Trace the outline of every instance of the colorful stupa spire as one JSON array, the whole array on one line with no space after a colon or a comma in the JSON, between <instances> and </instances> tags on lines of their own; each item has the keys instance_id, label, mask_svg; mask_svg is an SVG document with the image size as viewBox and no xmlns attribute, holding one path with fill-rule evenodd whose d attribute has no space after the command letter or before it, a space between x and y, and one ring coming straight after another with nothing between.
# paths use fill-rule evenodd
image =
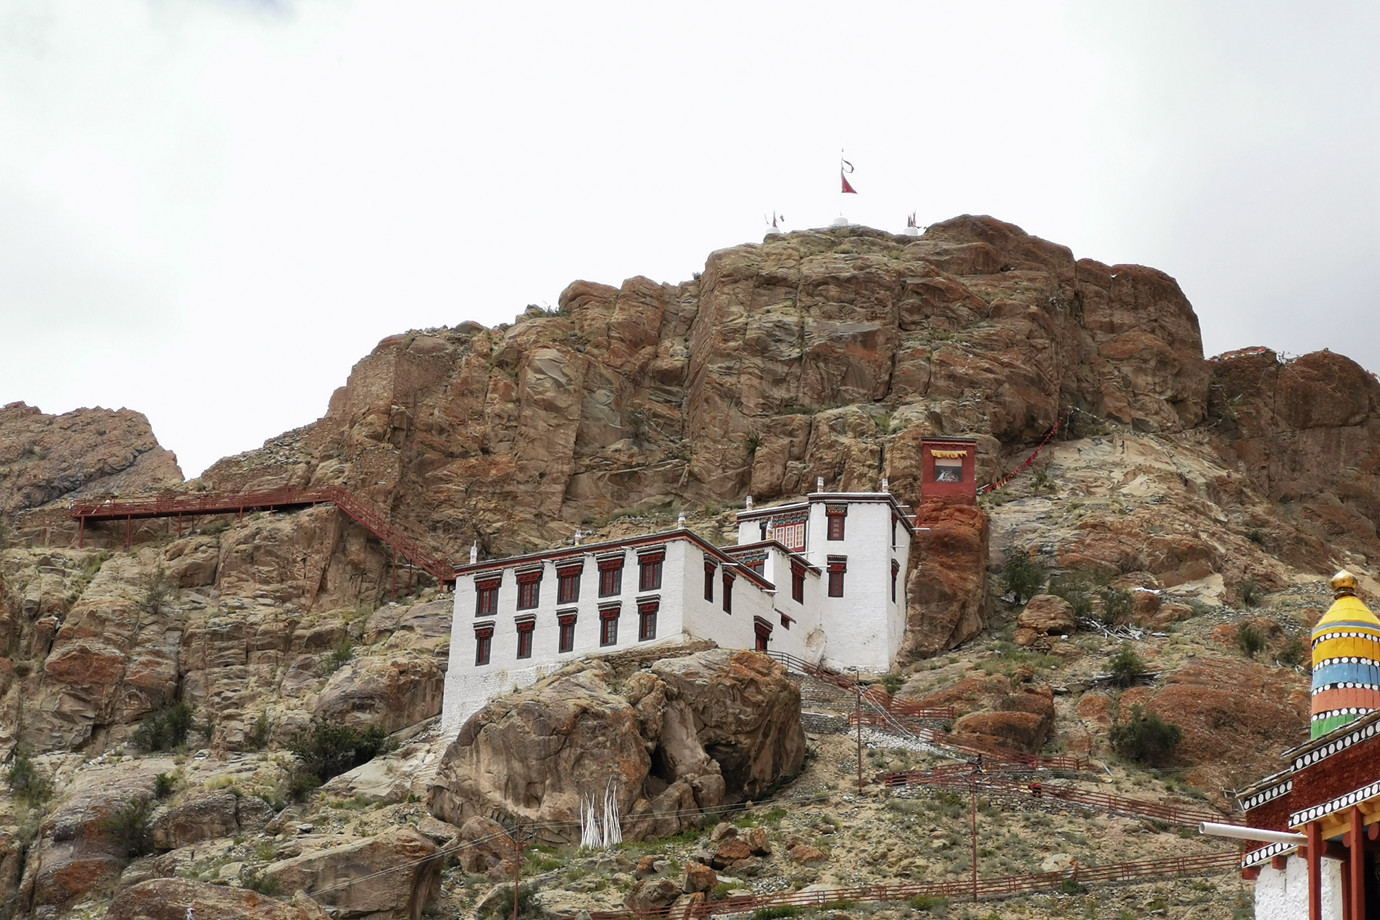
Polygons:
<instances>
[{"instance_id":1,"label":"colorful stupa spire","mask_svg":"<svg viewBox=\"0 0 1380 920\"><path fill-rule=\"evenodd\" d=\"M1312 632L1312 700L1311 737L1317 738L1372 711L1380 709L1380 622L1356 595L1357 580L1350 572L1340 571L1333 578L1334 602Z\"/></svg>"}]
</instances>

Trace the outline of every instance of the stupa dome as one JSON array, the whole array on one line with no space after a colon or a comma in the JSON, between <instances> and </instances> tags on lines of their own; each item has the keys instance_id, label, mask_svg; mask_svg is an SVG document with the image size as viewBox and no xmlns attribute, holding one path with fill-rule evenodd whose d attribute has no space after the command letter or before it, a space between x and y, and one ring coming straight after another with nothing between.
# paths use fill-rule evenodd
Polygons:
<instances>
[{"instance_id":1,"label":"stupa dome","mask_svg":"<svg viewBox=\"0 0 1380 920\"><path fill-rule=\"evenodd\" d=\"M1332 584L1336 599L1314 629L1312 635L1312 699L1311 736L1317 738L1380 707L1380 621L1355 594L1358 580L1351 573L1343 571L1333 577Z\"/></svg>"}]
</instances>

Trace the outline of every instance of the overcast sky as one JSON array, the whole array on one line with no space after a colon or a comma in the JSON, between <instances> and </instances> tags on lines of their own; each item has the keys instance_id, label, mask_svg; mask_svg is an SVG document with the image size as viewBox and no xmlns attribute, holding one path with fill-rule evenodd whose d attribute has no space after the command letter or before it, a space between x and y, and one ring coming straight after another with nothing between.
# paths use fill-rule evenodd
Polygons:
<instances>
[{"instance_id":1,"label":"overcast sky","mask_svg":"<svg viewBox=\"0 0 1380 920\"><path fill-rule=\"evenodd\" d=\"M1061 2L507 3L315 0L0 0L0 404L22 400L52 414L95 405L142 410L188 474L322 415L331 392L382 337L414 328L509 321L529 303L552 304L572 279L686 281L715 249L763 238L763 213L783 212L790 230L825 225L839 213L838 156L846 148L858 194L842 201L850 220L900 232L913 209L922 225L964 213L990 214L1100 261L1149 264L1176 277L1199 314L1208 354L1259 343L1295 354L1328 347L1380 371L1376 285L1380 199L1380 3L1365 2Z\"/></svg>"}]
</instances>

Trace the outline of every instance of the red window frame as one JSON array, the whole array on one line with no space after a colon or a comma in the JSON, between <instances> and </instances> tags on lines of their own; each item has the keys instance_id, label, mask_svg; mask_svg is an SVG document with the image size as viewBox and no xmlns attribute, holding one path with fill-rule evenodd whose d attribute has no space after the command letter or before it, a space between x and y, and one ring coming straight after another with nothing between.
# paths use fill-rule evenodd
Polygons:
<instances>
[{"instance_id":1,"label":"red window frame","mask_svg":"<svg viewBox=\"0 0 1380 920\"><path fill-rule=\"evenodd\" d=\"M535 627L535 619L517 621L517 650L516 659L528 659L532 657L533 651L533 635Z\"/></svg>"},{"instance_id":2,"label":"red window frame","mask_svg":"<svg viewBox=\"0 0 1380 920\"><path fill-rule=\"evenodd\" d=\"M568 613L558 614L559 633L558 642L558 653L567 653L572 652L574 648L576 613L570 612Z\"/></svg>"},{"instance_id":3,"label":"red window frame","mask_svg":"<svg viewBox=\"0 0 1380 920\"><path fill-rule=\"evenodd\" d=\"M714 585L717 566L713 561L706 559L704 565L704 600L712 602L714 599Z\"/></svg>"},{"instance_id":4,"label":"red window frame","mask_svg":"<svg viewBox=\"0 0 1380 920\"><path fill-rule=\"evenodd\" d=\"M828 564L828 597L844 597L845 582L844 578L847 568L846 560L838 557L830 557Z\"/></svg>"},{"instance_id":5,"label":"red window frame","mask_svg":"<svg viewBox=\"0 0 1380 920\"><path fill-rule=\"evenodd\" d=\"M639 630L639 641L648 641L656 637L657 615L659 608L659 601L646 601L638 603Z\"/></svg>"},{"instance_id":6,"label":"red window frame","mask_svg":"<svg viewBox=\"0 0 1380 920\"><path fill-rule=\"evenodd\" d=\"M558 583L557 604L568 604L578 602L580 590L580 583L582 571L582 566L569 566L557 570Z\"/></svg>"},{"instance_id":7,"label":"red window frame","mask_svg":"<svg viewBox=\"0 0 1380 920\"><path fill-rule=\"evenodd\" d=\"M659 590L661 587L665 552L663 550L654 552L638 555L639 571L639 591Z\"/></svg>"},{"instance_id":8,"label":"red window frame","mask_svg":"<svg viewBox=\"0 0 1380 920\"><path fill-rule=\"evenodd\" d=\"M543 573L542 569L528 572L517 572L516 577L518 585L518 596L516 609L521 610L533 609L539 606L540 600L540 584Z\"/></svg>"},{"instance_id":9,"label":"red window frame","mask_svg":"<svg viewBox=\"0 0 1380 920\"><path fill-rule=\"evenodd\" d=\"M732 589L735 578L733 574L725 570L723 574L722 605L724 612L731 615L732 611Z\"/></svg>"},{"instance_id":10,"label":"red window frame","mask_svg":"<svg viewBox=\"0 0 1380 920\"><path fill-rule=\"evenodd\" d=\"M845 530L846 508L840 507L826 507L827 527L826 539L830 541L840 541L845 539Z\"/></svg>"},{"instance_id":11,"label":"red window frame","mask_svg":"<svg viewBox=\"0 0 1380 920\"><path fill-rule=\"evenodd\" d=\"M621 593L621 578L624 562L622 556L614 559L599 560L598 565L600 578L598 596L603 597L615 596Z\"/></svg>"},{"instance_id":12,"label":"red window frame","mask_svg":"<svg viewBox=\"0 0 1380 920\"><path fill-rule=\"evenodd\" d=\"M793 562L791 567L792 579L792 598L795 602L804 604L805 567L799 563Z\"/></svg>"},{"instance_id":13,"label":"red window frame","mask_svg":"<svg viewBox=\"0 0 1380 920\"><path fill-rule=\"evenodd\" d=\"M616 645L618 641L618 623L620 615L620 608L616 605L600 608L599 613L601 622L600 639L600 647L607 647Z\"/></svg>"},{"instance_id":14,"label":"red window frame","mask_svg":"<svg viewBox=\"0 0 1380 920\"><path fill-rule=\"evenodd\" d=\"M476 649L475 658L475 666L489 665L491 657L493 626L475 628Z\"/></svg>"},{"instance_id":15,"label":"red window frame","mask_svg":"<svg viewBox=\"0 0 1380 920\"><path fill-rule=\"evenodd\" d=\"M475 616L491 616L497 613L498 590L501 583L501 576L475 580L476 602Z\"/></svg>"},{"instance_id":16,"label":"red window frame","mask_svg":"<svg viewBox=\"0 0 1380 920\"><path fill-rule=\"evenodd\" d=\"M892 560L891 565L891 599L892 603L897 603L897 587L900 565L896 560Z\"/></svg>"},{"instance_id":17,"label":"red window frame","mask_svg":"<svg viewBox=\"0 0 1380 920\"><path fill-rule=\"evenodd\" d=\"M754 617L755 650L761 652L768 651L768 646L772 629L772 625L767 621L759 617Z\"/></svg>"}]
</instances>

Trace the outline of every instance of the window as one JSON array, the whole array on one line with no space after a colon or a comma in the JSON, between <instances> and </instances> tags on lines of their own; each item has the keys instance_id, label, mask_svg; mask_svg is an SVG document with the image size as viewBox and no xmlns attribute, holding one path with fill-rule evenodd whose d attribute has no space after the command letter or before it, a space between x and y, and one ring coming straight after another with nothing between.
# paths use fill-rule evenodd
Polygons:
<instances>
[{"instance_id":1,"label":"window","mask_svg":"<svg viewBox=\"0 0 1380 920\"><path fill-rule=\"evenodd\" d=\"M476 627L475 632L476 645L475 658L475 666L482 666L490 663L491 649L491 642L493 631L493 627L490 625L481 627Z\"/></svg>"},{"instance_id":2,"label":"window","mask_svg":"<svg viewBox=\"0 0 1380 920\"><path fill-rule=\"evenodd\" d=\"M804 603L805 567L801 564L797 562L792 562L791 570L792 572L792 599L798 603Z\"/></svg>"},{"instance_id":3,"label":"window","mask_svg":"<svg viewBox=\"0 0 1380 920\"><path fill-rule=\"evenodd\" d=\"M646 641L656 638L657 614L659 606L659 600L641 601L638 605L639 625L639 641Z\"/></svg>"},{"instance_id":4,"label":"window","mask_svg":"<svg viewBox=\"0 0 1380 920\"><path fill-rule=\"evenodd\" d=\"M704 600L712 602L714 598L714 584L717 567L713 561L706 559L704 565Z\"/></svg>"},{"instance_id":5,"label":"window","mask_svg":"<svg viewBox=\"0 0 1380 920\"><path fill-rule=\"evenodd\" d=\"M893 514L891 521L891 545L894 550L896 544L897 519Z\"/></svg>"},{"instance_id":6,"label":"window","mask_svg":"<svg viewBox=\"0 0 1380 920\"><path fill-rule=\"evenodd\" d=\"M575 603L579 600L580 583L582 568L578 566L572 566L557 570L558 581L557 604L566 604Z\"/></svg>"},{"instance_id":7,"label":"window","mask_svg":"<svg viewBox=\"0 0 1380 920\"><path fill-rule=\"evenodd\" d=\"M517 659L524 659L531 658L533 650L533 635L535 624L535 618L517 621Z\"/></svg>"},{"instance_id":8,"label":"window","mask_svg":"<svg viewBox=\"0 0 1380 920\"><path fill-rule=\"evenodd\" d=\"M828 561L828 597L844 597L844 578L847 566L846 557L836 556L829 556Z\"/></svg>"},{"instance_id":9,"label":"window","mask_svg":"<svg viewBox=\"0 0 1380 920\"><path fill-rule=\"evenodd\" d=\"M558 653L567 653L573 651L574 646L576 614L573 610L565 612L558 612L559 633L558 648Z\"/></svg>"},{"instance_id":10,"label":"window","mask_svg":"<svg viewBox=\"0 0 1380 920\"><path fill-rule=\"evenodd\" d=\"M536 608L539 604L539 593L542 570L538 569L525 572L518 572L516 576L518 584L518 594L517 609L521 610Z\"/></svg>"},{"instance_id":11,"label":"window","mask_svg":"<svg viewBox=\"0 0 1380 920\"><path fill-rule=\"evenodd\" d=\"M826 510L827 522L827 540L832 541L842 541L845 537L846 506L827 506Z\"/></svg>"},{"instance_id":12,"label":"window","mask_svg":"<svg viewBox=\"0 0 1380 920\"><path fill-rule=\"evenodd\" d=\"M640 572L639 579L639 591L659 590L661 588L663 563L665 555L664 549L654 552L642 554L638 558Z\"/></svg>"},{"instance_id":13,"label":"window","mask_svg":"<svg viewBox=\"0 0 1380 920\"><path fill-rule=\"evenodd\" d=\"M735 576L726 571L723 574L722 604L723 610L727 613L732 614L732 589Z\"/></svg>"},{"instance_id":14,"label":"window","mask_svg":"<svg viewBox=\"0 0 1380 920\"><path fill-rule=\"evenodd\" d=\"M758 575L762 575L764 571L765 558L747 563L747 567Z\"/></svg>"},{"instance_id":15,"label":"window","mask_svg":"<svg viewBox=\"0 0 1380 920\"><path fill-rule=\"evenodd\" d=\"M600 575L599 586L599 597L615 596L621 593L621 577L624 561L622 555L614 558L598 560L598 566Z\"/></svg>"},{"instance_id":16,"label":"window","mask_svg":"<svg viewBox=\"0 0 1380 920\"><path fill-rule=\"evenodd\" d=\"M891 567L891 599L892 603L897 603L897 589L900 566L897 561L892 560Z\"/></svg>"},{"instance_id":17,"label":"window","mask_svg":"<svg viewBox=\"0 0 1380 920\"><path fill-rule=\"evenodd\" d=\"M620 610L619 605L610 605L600 608L599 613L601 621L600 636L600 645L604 647L616 645L618 640L618 625Z\"/></svg>"},{"instance_id":18,"label":"window","mask_svg":"<svg viewBox=\"0 0 1380 920\"><path fill-rule=\"evenodd\" d=\"M491 616L497 614L497 603L498 591L502 576L475 581L476 597L476 605L475 616Z\"/></svg>"},{"instance_id":19,"label":"window","mask_svg":"<svg viewBox=\"0 0 1380 920\"><path fill-rule=\"evenodd\" d=\"M773 626L767 621L759 617L754 617L754 629L756 640L755 649L760 652L764 652L768 650L768 645Z\"/></svg>"},{"instance_id":20,"label":"window","mask_svg":"<svg viewBox=\"0 0 1380 920\"><path fill-rule=\"evenodd\" d=\"M942 482L961 483L963 479L963 459L936 458L935 463L935 482Z\"/></svg>"}]
</instances>

